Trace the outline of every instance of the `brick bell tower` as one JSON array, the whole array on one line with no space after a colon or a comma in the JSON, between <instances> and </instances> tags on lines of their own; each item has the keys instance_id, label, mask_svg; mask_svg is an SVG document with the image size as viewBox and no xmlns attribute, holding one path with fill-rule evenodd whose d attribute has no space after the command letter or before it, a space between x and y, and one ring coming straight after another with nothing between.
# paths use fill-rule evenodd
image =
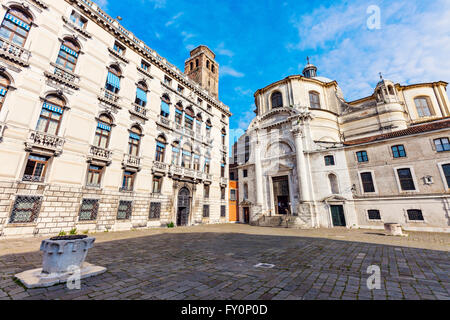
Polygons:
<instances>
[{"instance_id":1,"label":"brick bell tower","mask_svg":"<svg viewBox=\"0 0 450 320\"><path fill-rule=\"evenodd\" d=\"M198 83L202 87L218 99L219 66L215 59L215 55L206 45L201 45L194 49L190 52L190 56L185 62L185 69L184 73L191 79Z\"/></svg>"}]
</instances>

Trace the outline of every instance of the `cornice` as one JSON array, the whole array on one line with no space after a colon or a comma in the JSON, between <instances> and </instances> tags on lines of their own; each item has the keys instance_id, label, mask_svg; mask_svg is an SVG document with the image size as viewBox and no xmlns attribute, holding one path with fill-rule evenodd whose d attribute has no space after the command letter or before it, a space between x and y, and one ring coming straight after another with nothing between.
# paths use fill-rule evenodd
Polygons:
<instances>
[{"instance_id":1,"label":"cornice","mask_svg":"<svg viewBox=\"0 0 450 320\"><path fill-rule=\"evenodd\" d=\"M103 27L107 31L113 34L116 38L135 51L165 72L169 74L185 86L188 87L204 100L207 101L228 116L232 115L227 106L218 100L209 95L207 91L191 80L175 66L171 64L164 58L160 56L153 50L146 46L143 41L138 39L128 31L121 26L118 22L107 15L95 4L97 7L97 11L92 8L92 2L88 0L64 0L72 5L77 6L86 14L99 25Z\"/></svg>"}]
</instances>

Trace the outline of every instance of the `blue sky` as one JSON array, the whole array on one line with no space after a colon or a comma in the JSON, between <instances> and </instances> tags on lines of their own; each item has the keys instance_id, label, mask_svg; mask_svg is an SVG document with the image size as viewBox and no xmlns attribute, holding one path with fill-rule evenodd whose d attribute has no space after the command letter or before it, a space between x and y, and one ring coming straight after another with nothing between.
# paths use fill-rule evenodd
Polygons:
<instances>
[{"instance_id":1,"label":"blue sky","mask_svg":"<svg viewBox=\"0 0 450 320\"><path fill-rule=\"evenodd\" d=\"M317 67L319 75L337 80L344 93L346 100L350 101L372 94L374 87L379 80L378 73L382 72L384 77L403 84L441 80L450 82L450 0L424 1L420 0L398 1L308 1L244 0L240 1L208 0L185 1L179 0L96 0L98 4L112 17L121 16L123 25L161 55L183 70L185 61L191 49L201 44L209 46L216 54L216 59L220 66L219 95L221 100L230 107L232 114L229 127L238 135L244 131L253 117L254 103L253 93L258 89L292 74L300 74L306 62L307 55ZM366 12L371 4L380 7L380 29L370 29L367 23L374 11Z\"/></svg>"}]
</instances>

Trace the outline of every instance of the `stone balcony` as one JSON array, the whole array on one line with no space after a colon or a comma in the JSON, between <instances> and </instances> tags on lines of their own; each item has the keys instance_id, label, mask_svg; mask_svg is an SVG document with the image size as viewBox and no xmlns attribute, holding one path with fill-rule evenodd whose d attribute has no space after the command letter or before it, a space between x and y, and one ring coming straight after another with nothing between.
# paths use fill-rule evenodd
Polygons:
<instances>
[{"instance_id":1,"label":"stone balcony","mask_svg":"<svg viewBox=\"0 0 450 320\"><path fill-rule=\"evenodd\" d=\"M228 178L222 177L220 179L220 184L223 185L228 185Z\"/></svg>"},{"instance_id":2,"label":"stone balcony","mask_svg":"<svg viewBox=\"0 0 450 320\"><path fill-rule=\"evenodd\" d=\"M126 57L125 59L124 53L120 53L115 50L112 48L108 47L108 50L112 55L126 63L129 63L129 61Z\"/></svg>"},{"instance_id":3,"label":"stone balcony","mask_svg":"<svg viewBox=\"0 0 450 320\"><path fill-rule=\"evenodd\" d=\"M119 109L121 109L120 102L120 96L104 88L101 88L100 92L98 95L98 99L103 102Z\"/></svg>"},{"instance_id":4,"label":"stone balcony","mask_svg":"<svg viewBox=\"0 0 450 320\"><path fill-rule=\"evenodd\" d=\"M187 168L175 165L170 165L169 172L169 176L177 175L182 177L186 177L199 180L205 180L206 175L205 173L191 168Z\"/></svg>"},{"instance_id":5,"label":"stone balcony","mask_svg":"<svg viewBox=\"0 0 450 320\"><path fill-rule=\"evenodd\" d=\"M36 131L34 130L30 130L27 141L25 143L25 151L41 151L47 154L52 155L58 156L62 153L64 142L65 144L65 139L61 137L43 132Z\"/></svg>"},{"instance_id":6,"label":"stone balcony","mask_svg":"<svg viewBox=\"0 0 450 320\"><path fill-rule=\"evenodd\" d=\"M172 121L160 115L158 117L158 124L159 124L164 127L170 129L172 129Z\"/></svg>"},{"instance_id":7,"label":"stone balcony","mask_svg":"<svg viewBox=\"0 0 450 320\"><path fill-rule=\"evenodd\" d=\"M133 103L132 106L132 108L128 111L132 114L141 118L145 120L148 120L147 113L148 110L146 108L139 105L135 103Z\"/></svg>"},{"instance_id":8,"label":"stone balcony","mask_svg":"<svg viewBox=\"0 0 450 320\"><path fill-rule=\"evenodd\" d=\"M133 168L138 170L138 172L141 168L141 158L139 157L128 154L125 153L123 158L122 165L127 168Z\"/></svg>"},{"instance_id":9,"label":"stone balcony","mask_svg":"<svg viewBox=\"0 0 450 320\"><path fill-rule=\"evenodd\" d=\"M0 38L0 56L12 61L20 65L25 67L29 66L29 59L31 55L30 51L29 51L18 45L11 42L10 41L3 38Z\"/></svg>"},{"instance_id":10,"label":"stone balcony","mask_svg":"<svg viewBox=\"0 0 450 320\"><path fill-rule=\"evenodd\" d=\"M110 150L99 147L92 145L91 145L89 149L88 160L90 162L95 161L93 162L98 162L107 164L108 165L111 163L112 159L112 151Z\"/></svg>"},{"instance_id":11,"label":"stone balcony","mask_svg":"<svg viewBox=\"0 0 450 320\"><path fill-rule=\"evenodd\" d=\"M44 182L45 176L29 175L23 175L22 180L22 181L31 182L37 182L41 183Z\"/></svg>"},{"instance_id":12,"label":"stone balcony","mask_svg":"<svg viewBox=\"0 0 450 320\"><path fill-rule=\"evenodd\" d=\"M79 83L80 77L77 75L73 73L54 63L51 63L51 71L45 71L44 73L46 77L52 80L77 90L79 89Z\"/></svg>"},{"instance_id":13,"label":"stone balcony","mask_svg":"<svg viewBox=\"0 0 450 320\"><path fill-rule=\"evenodd\" d=\"M169 166L168 164L162 162L156 161L153 162L152 173L157 172L159 172L165 174L168 172Z\"/></svg>"}]
</instances>

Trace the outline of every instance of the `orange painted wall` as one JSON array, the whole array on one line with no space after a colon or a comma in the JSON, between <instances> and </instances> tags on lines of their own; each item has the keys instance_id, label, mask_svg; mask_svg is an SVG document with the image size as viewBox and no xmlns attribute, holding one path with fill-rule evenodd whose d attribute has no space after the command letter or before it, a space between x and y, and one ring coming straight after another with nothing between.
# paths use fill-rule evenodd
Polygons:
<instances>
[{"instance_id":1,"label":"orange painted wall","mask_svg":"<svg viewBox=\"0 0 450 320\"><path fill-rule=\"evenodd\" d=\"M238 195L238 181L230 181L229 184L229 188L230 192L229 197L229 220L230 222L234 222L239 221L239 215L238 200L239 202ZM236 190L236 200L232 201L231 198L231 191L232 189Z\"/></svg>"}]
</instances>

